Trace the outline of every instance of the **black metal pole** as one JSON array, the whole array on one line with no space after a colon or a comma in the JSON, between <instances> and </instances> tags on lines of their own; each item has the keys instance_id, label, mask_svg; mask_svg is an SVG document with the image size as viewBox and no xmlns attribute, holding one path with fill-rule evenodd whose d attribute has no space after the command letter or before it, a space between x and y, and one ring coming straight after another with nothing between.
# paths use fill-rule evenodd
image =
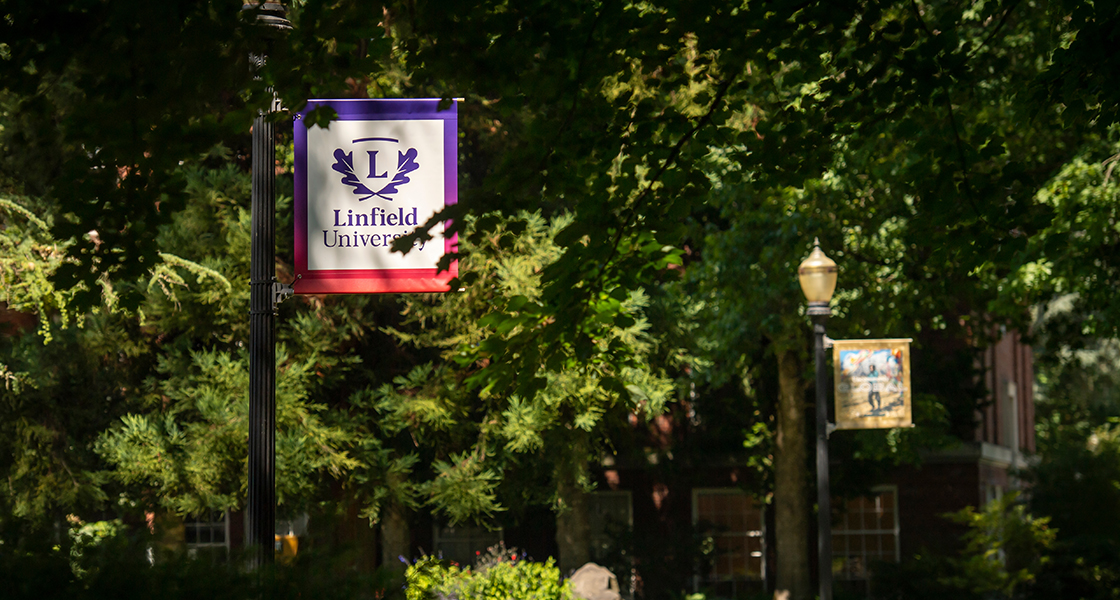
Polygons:
<instances>
[{"instance_id":1,"label":"black metal pole","mask_svg":"<svg viewBox=\"0 0 1120 600\"><path fill-rule=\"evenodd\" d=\"M817 454L816 458L818 497L818 551L820 600L832 600L832 554L828 442L827 378L825 358L825 327L828 317L828 308L824 307L823 314L812 314L815 343L815 358Z\"/></svg>"},{"instance_id":2,"label":"black metal pole","mask_svg":"<svg viewBox=\"0 0 1120 600\"><path fill-rule=\"evenodd\" d=\"M273 296L275 245L275 156L273 126L261 115L254 120L252 132L251 260L250 273L250 334L249 357L250 363L248 481L248 542L256 547L257 565L272 563L274 554L275 516L275 304Z\"/></svg>"},{"instance_id":3,"label":"black metal pole","mask_svg":"<svg viewBox=\"0 0 1120 600\"><path fill-rule=\"evenodd\" d=\"M252 155L250 301L248 475L248 522L247 543L255 548L257 566L271 564L274 559L276 499L275 490L275 328L276 318L275 265L275 144L273 126L265 117L277 108L274 100L267 111L256 118L252 128ZM245 4L242 9L256 11L256 21L277 32L292 28L285 17L286 8L275 3ZM263 54L251 57L254 68L262 68L267 57Z\"/></svg>"}]
</instances>

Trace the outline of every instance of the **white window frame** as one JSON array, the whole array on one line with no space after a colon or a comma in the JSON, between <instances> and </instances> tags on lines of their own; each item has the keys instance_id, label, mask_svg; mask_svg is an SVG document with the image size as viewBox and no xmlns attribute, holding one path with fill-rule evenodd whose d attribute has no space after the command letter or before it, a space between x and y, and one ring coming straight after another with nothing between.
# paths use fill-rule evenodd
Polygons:
<instances>
[{"instance_id":1,"label":"white window frame","mask_svg":"<svg viewBox=\"0 0 1120 600\"><path fill-rule=\"evenodd\" d=\"M222 548L228 552L230 548L230 514L228 509L223 511L211 511L204 517L210 517L216 514L222 515L221 526L223 533L223 542L200 542L198 533L200 529L205 528L212 530L218 521L202 520L202 516L195 516L183 520L184 527L183 538L189 556L196 556L199 549ZM193 528L195 532L195 542L188 542L187 531Z\"/></svg>"},{"instance_id":2,"label":"white window frame","mask_svg":"<svg viewBox=\"0 0 1120 600\"><path fill-rule=\"evenodd\" d=\"M766 582L767 565L766 554L767 547L766 540L766 509L764 505L758 505L760 530L749 530L744 534L718 534L727 536L738 535L760 539L760 549L750 553L750 557L760 558L760 570L757 577L750 577L744 581L761 582L765 588ZM735 495L745 497L754 503L753 498L740 488L693 488L691 496L691 503L692 523L694 527L698 526L700 521L699 508L699 499L701 495L710 494ZM699 592L701 584L706 581L698 573L693 576L693 592Z\"/></svg>"},{"instance_id":3,"label":"white window frame","mask_svg":"<svg viewBox=\"0 0 1120 600\"><path fill-rule=\"evenodd\" d=\"M871 494L877 498L881 498L884 493L890 492L893 500L892 512L893 516L893 527L888 529L866 529L838 530L833 526L832 531L833 536L845 536L892 535L894 539L894 562L900 562L901 556L901 541L900 518L898 507L898 485L877 485L870 489ZM859 557L863 560L865 577L848 577L838 576L837 579L851 581L861 581L869 579L870 571L866 551ZM836 555L835 549L833 555L835 561ZM837 545L833 543L834 550Z\"/></svg>"}]
</instances>

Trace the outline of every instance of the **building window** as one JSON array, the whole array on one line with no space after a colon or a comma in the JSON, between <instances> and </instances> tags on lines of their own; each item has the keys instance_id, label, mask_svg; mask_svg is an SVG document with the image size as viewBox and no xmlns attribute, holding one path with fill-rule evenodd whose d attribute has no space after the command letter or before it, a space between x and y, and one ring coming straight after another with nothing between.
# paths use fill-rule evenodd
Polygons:
<instances>
[{"instance_id":1,"label":"building window","mask_svg":"<svg viewBox=\"0 0 1120 600\"><path fill-rule=\"evenodd\" d=\"M871 496L857 498L846 502L844 513L835 519L832 528L833 570L838 579L868 579L870 570L876 561L898 562L900 557L897 500L897 487L875 487Z\"/></svg>"},{"instance_id":2,"label":"building window","mask_svg":"<svg viewBox=\"0 0 1120 600\"><path fill-rule=\"evenodd\" d=\"M701 538L707 560L701 567L695 581L696 591L705 590L723 597L737 598L761 590L764 570L764 524L762 510L749 495L738 489L693 490L693 522Z\"/></svg>"},{"instance_id":3,"label":"building window","mask_svg":"<svg viewBox=\"0 0 1120 600\"><path fill-rule=\"evenodd\" d=\"M436 554L446 560L452 561L464 566L469 566L474 564L477 557L486 553L487 549L503 541L503 533L500 529L492 531L483 527L441 527L436 525L433 534Z\"/></svg>"},{"instance_id":4,"label":"building window","mask_svg":"<svg viewBox=\"0 0 1120 600\"><path fill-rule=\"evenodd\" d=\"M224 557L228 551L229 545L229 511L210 511L188 519L184 523L184 534L188 555L194 557L200 554L211 554Z\"/></svg>"},{"instance_id":5,"label":"building window","mask_svg":"<svg viewBox=\"0 0 1120 600\"><path fill-rule=\"evenodd\" d=\"M632 498L630 491L604 491L588 494L588 516L592 548L591 552L593 560L600 561L606 560L616 544L617 539L631 530L633 524L632 509Z\"/></svg>"},{"instance_id":6,"label":"building window","mask_svg":"<svg viewBox=\"0 0 1120 600\"><path fill-rule=\"evenodd\" d=\"M1017 390L1017 384L1013 381L1003 381L1004 391L1004 408L1002 417L1003 423L1003 446L1010 448L1013 453L1018 453L1021 445L1020 440L1019 406Z\"/></svg>"}]
</instances>

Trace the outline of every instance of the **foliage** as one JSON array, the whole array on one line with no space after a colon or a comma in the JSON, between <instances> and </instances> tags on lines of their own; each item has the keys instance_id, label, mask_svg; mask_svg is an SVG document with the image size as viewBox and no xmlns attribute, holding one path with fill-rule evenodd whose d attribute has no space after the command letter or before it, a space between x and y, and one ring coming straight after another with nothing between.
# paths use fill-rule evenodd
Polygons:
<instances>
[{"instance_id":1,"label":"foliage","mask_svg":"<svg viewBox=\"0 0 1120 600\"><path fill-rule=\"evenodd\" d=\"M1113 126L1103 135L1095 135L1086 140L1083 148L1037 191L1037 203L1048 212L1048 224L1029 239L1021 262L1010 275L1004 292L1005 296L1023 298L1045 309L1038 319L1045 330L1046 343L1057 352L1061 346L1076 345L1086 339L1116 337L1120 330L1120 312L1108 287L1100 284L1116 277L1120 269L1113 259L1111 249L1120 241L1115 230L1120 185L1112 174L1117 157L1112 155L1120 145L1120 132Z\"/></svg>"},{"instance_id":2,"label":"foliage","mask_svg":"<svg viewBox=\"0 0 1120 600\"><path fill-rule=\"evenodd\" d=\"M888 600L937 600L945 598L959 598L963 600L983 600L970 589L963 589L951 584L949 578L957 573L957 568L953 558L932 553L923 552L903 559L900 563L882 562L877 564L873 573L873 584L877 598Z\"/></svg>"},{"instance_id":3,"label":"foliage","mask_svg":"<svg viewBox=\"0 0 1120 600\"><path fill-rule=\"evenodd\" d=\"M108 275L114 284L143 277L158 260L157 232L184 204L181 164L205 154L218 142L242 139L258 110L270 104L269 85L281 91L290 107L302 104L303 99L343 93L347 77L359 77L374 70L383 33L376 25L383 12L354 4L296 3L291 17L296 26L283 45L273 45L272 60L253 72L249 54L266 52L272 36L269 28L253 26L254 11L242 11L237 3L184 1L156 8L142 2L96 2L47 6L20 0L6 0L1 6L0 37L5 40L0 53L1 102L6 115L2 139L4 172L15 174L30 195L49 197L62 209L51 227L56 238L73 242L72 261L59 266L54 275L60 289L70 289L85 309L100 305L99 280ZM142 301L135 289L124 289L120 300L133 309ZM375 51L363 57L353 55L357 47Z\"/></svg>"},{"instance_id":4,"label":"foliage","mask_svg":"<svg viewBox=\"0 0 1120 600\"><path fill-rule=\"evenodd\" d=\"M876 570L876 589L879 597L911 599L951 597L968 598L1023 598L1046 597L1033 595L1039 590L1038 580L1048 576L1057 531L1049 526L1050 518L1032 516L1015 492L990 501L979 512L972 507L944 516L969 528L962 537L964 545L958 557L939 557L920 554L896 566L880 563Z\"/></svg>"},{"instance_id":5,"label":"foliage","mask_svg":"<svg viewBox=\"0 0 1120 600\"><path fill-rule=\"evenodd\" d=\"M1065 0L1049 7L1052 17L1066 18L1068 30L1064 32L1052 31L1051 35L1060 34L1059 41L1044 71L1038 76L1032 89L1034 98L1061 103L1063 123L1068 127L1098 127L1118 123L1118 103L1114 90L1099 84L1117 70L1116 57L1098 51L1116 40L1115 24L1120 20L1120 8L1110 3L1085 4L1074 0Z\"/></svg>"},{"instance_id":6,"label":"foliage","mask_svg":"<svg viewBox=\"0 0 1120 600\"><path fill-rule=\"evenodd\" d=\"M144 3L128 0L52 3L0 0L0 302L37 315L39 335L17 331L2 339L0 443L7 510L43 520L104 507L109 498L186 512L241 503L248 243L246 132L274 89L292 110L312 96L462 96L462 202L447 212L464 239L459 294L408 299L403 323L394 299L303 297L281 306L279 478L285 510L331 500L339 486L373 520L384 504L430 505L455 522L495 513L513 502L558 501L558 481L591 487L588 461L623 448L630 413L646 419L679 405L695 427L697 452L741 448L745 430L763 485L770 465L776 349L806 358L806 330L792 273L815 235L842 265L841 285L830 330L834 337L915 336L927 358L916 430L851 434L833 446L855 488L882 463L914 459L917 448L968 435L983 390L974 384L974 355L1003 324L1026 326L1031 304L1066 300L1072 307L1043 338L1063 361L1115 333L1115 185L1105 158L1115 151L1114 39L1118 12L1113 3L1055 2L638 2L294 2L290 33L271 37L229 2ZM1084 401L1084 432L1106 412ZM248 53L268 49L269 60L251 72ZM281 250L277 274L288 280L290 257ZM1068 424L1047 414L1057 441ZM1072 443L1078 461L1098 464ZM1055 369L1052 389L1067 384Z\"/></svg>"},{"instance_id":7,"label":"foliage","mask_svg":"<svg viewBox=\"0 0 1120 600\"><path fill-rule=\"evenodd\" d=\"M446 563L434 557L424 556L406 569L406 600L448 599L453 600L502 600L510 598L541 600L572 600L574 596L569 582L562 580L558 569L551 558L543 563L520 559L514 554L509 558L476 570Z\"/></svg>"},{"instance_id":8,"label":"foliage","mask_svg":"<svg viewBox=\"0 0 1120 600\"><path fill-rule=\"evenodd\" d=\"M107 308L83 317L84 329L57 327L56 340L44 346L33 335L3 338L12 349L6 398L12 418L5 420L10 494L16 514L42 519L62 511L94 509L118 495L128 504L186 514L242 506L244 498L247 356L242 344L247 332L238 307L245 305L248 246L247 178L229 165L215 169L185 165L186 205L157 236L164 259L144 278L112 289L135 288L145 299L136 312ZM297 300L285 306L287 327L281 328L278 358L277 494L283 511L293 512L327 499L326 490L337 480L361 503L363 515L375 521L386 501L412 507L421 497L459 523L499 510L497 473L511 465L504 453L523 454L545 461L551 450L566 445L568 418L591 439L632 406L655 415L670 397L670 385L653 367L636 363L613 373L606 358L616 347L647 354L654 347L639 313L648 302L640 290L625 298L626 310L638 317L594 348L601 367L578 370L573 363L547 379L550 388L534 402L492 396L488 410L502 427L480 433L461 416L473 413L474 392L457 382L448 367L418 367L391 386L376 383L382 375L360 366L392 340L370 330L359 315L378 304L369 299ZM450 352L469 352L478 338L477 321L496 300L539 293L536 273L556 255L549 239L561 228L529 215L527 232L512 247L489 242L477 254L476 273L500 284L501 295L448 295L446 306L423 299L407 313L443 323L421 332L410 322L379 321L401 339L431 340ZM569 458L567 465L584 461L594 446L588 445ZM66 407L92 395L84 404L95 418ZM418 435L426 442L420 450L414 446ZM433 392L432 396L414 394L417 388ZM499 234L518 239L515 231Z\"/></svg>"},{"instance_id":9,"label":"foliage","mask_svg":"<svg viewBox=\"0 0 1120 600\"><path fill-rule=\"evenodd\" d=\"M1056 531L1048 526L1050 517L1035 517L1027 513L1027 507L1019 501L1018 493L1009 493L989 502L979 513L972 506L950 516L953 521L966 525L970 528L963 538L966 544L961 559L955 564L957 573L949 578L949 583L956 587L970 590L981 595L996 594L1000 597L1013 598L1017 589L1035 582L1038 573L1049 561L1048 551L1053 544Z\"/></svg>"},{"instance_id":10,"label":"foliage","mask_svg":"<svg viewBox=\"0 0 1120 600\"><path fill-rule=\"evenodd\" d=\"M244 557L235 556L228 562L193 559L185 555L152 552L151 540L143 535L99 535L115 528L104 524L75 524L73 533L52 549L46 538L29 537L18 541L5 533L0 551L0 582L8 599L19 600L72 598L76 600L157 597L173 600L196 598L214 598L220 600L246 600L262 597L289 599L308 598L374 600L400 598L400 581L387 571L360 573L347 566L344 557L302 552L300 559L282 567L266 568L252 572L242 568Z\"/></svg>"},{"instance_id":11,"label":"foliage","mask_svg":"<svg viewBox=\"0 0 1120 600\"><path fill-rule=\"evenodd\" d=\"M696 378L719 385L729 381L739 383L756 404L762 419L750 425L752 446L763 446L773 399L758 394L775 388L763 379L776 370L767 357L786 349L795 349L809 380L808 334L803 297L795 279L797 267L807 254L811 237L821 235L823 247L842 265L833 316L827 325L831 338L891 337L917 337L916 351L945 337L963 338L962 327L943 316L956 309L963 294L975 293L984 284L960 279L953 293L930 294L924 284L933 265L909 254L903 236L917 216L904 207L881 207L847 201L848 186L854 182L835 172L802 188L762 189L755 187L724 187L710 200L711 211L697 217L693 236L701 258L688 267L682 293L701 305L696 318L705 325L696 331L708 368L699 369ZM916 396L915 410L924 427L887 436L881 432L856 436L850 452L859 458L897 461L916 460L916 448L943 445L945 433L972 430L972 408L982 395L978 390L943 389L945 377L932 376L917 382L925 393ZM921 363L932 372L960 371L957 364L937 365L932 360ZM955 373L951 381L968 381Z\"/></svg>"},{"instance_id":12,"label":"foliage","mask_svg":"<svg viewBox=\"0 0 1120 600\"><path fill-rule=\"evenodd\" d=\"M1105 424L1093 426L1091 421L1082 421L1073 426L1060 429L1054 426L1054 416L1049 414L1051 430L1046 433L1047 452L1041 456L1041 461L1027 473L1039 488L1039 492L1032 495L1032 502L1047 508L1046 512L1067 525L1069 530L1085 533L1098 533L1106 537L1115 537L1117 522L1071 510L1073 506L1059 496L1093 498L1092 506L1101 510L1102 514L1114 514L1113 508L1120 499L1120 461L1120 419L1111 416Z\"/></svg>"},{"instance_id":13,"label":"foliage","mask_svg":"<svg viewBox=\"0 0 1120 600\"><path fill-rule=\"evenodd\" d=\"M190 365L173 365L165 358L156 370L163 378L155 392L162 393L165 408L157 415L125 414L119 425L105 432L95 448L114 468L121 482L154 487L163 506L179 514L195 514L210 510L240 506L245 496L244 458L247 453L245 433L249 425L246 403L229 401L242 395L248 386L247 357L243 352L234 355L204 351L190 354ZM309 496L312 476L322 470L339 476L359 464L344 451L351 434L324 424L321 414L326 408L309 400L306 379L315 359L295 363L281 349L277 361L286 366L278 371L277 428L278 500L289 505Z\"/></svg>"},{"instance_id":14,"label":"foliage","mask_svg":"<svg viewBox=\"0 0 1120 600\"><path fill-rule=\"evenodd\" d=\"M1106 219L1116 188L1104 178L1108 168L1078 159L1067 165L1044 192L1061 217L1056 219L1053 236L1039 244L1053 249L1041 285L1036 286L1041 301L1033 329L1041 351L1036 353L1036 435L1039 461L1023 474L1031 489L1030 507L1037 514L1048 515L1058 531L1050 572L1040 579L1038 597L1055 596L1102 599L1120 597L1120 567L1116 540L1120 537L1120 456L1117 444L1117 424L1120 417L1120 346L1114 336L1114 318L1108 298L1094 287L1094 276L1083 257L1092 257L1100 272L1109 269L1098 244L1109 246L1107 227L1096 218ZM1074 246L1068 254L1060 247L1064 242Z\"/></svg>"},{"instance_id":15,"label":"foliage","mask_svg":"<svg viewBox=\"0 0 1120 600\"><path fill-rule=\"evenodd\" d=\"M113 493L102 488L101 466L91 444L119 415L143 365L143 344L131 337L136 331L112 316L99 315L86 318L86 327L65 329L52 325L52 343L45 345L35 333L0 338L5 362L17 378L0 389L1 409L0 467L4 474L3 509L16 517L44 521L77 511L81 513L101 507Z\"/></svg>"},{"instance_id":16,"label":"foliage","mask_svg":"<svg viewBox=\"0 0 1120 600\"><path fill-rule=\"evenodd\" d=\"M0 339L5 348L3 401L5 509L20 517L43 521L105 508L111 497L133 510L162 508L185 514L239 507L244 501L247 354L243 346L248 333L242 310L248 298L248 177L231 163L215 168L191 164L182 166L186 203L158 233L160 259L143 278L103 286L105 302L99 310L75 317L81 328L69 327L63 318L70 305L43 306L39 314L51 338L17 331ZM352 479L381 482L364 491L374 498L385 495L386 473L400 472L400 464L386 458L376 439L366 440L338 407L330 382L345 381L341 375L357 363L366 330L358 313L378 303L346 301L284 306L291 325L279 330L278 373L278 490L284 511L297 511L322 498L330 482L361 471ZM29 310L29 287L5 286L9 307ZM144 302L133 312L112 300L126 293L138 293ZM67 297L53 292L49 279L43 277L44 298ZM21 233L18 223L1 230L5 236ZM49 221L55 213L47 209L41 216Z\"/></svg>"},{"instance_id":17,"label":"foliage","mask_svg":"<svg viewBox=\"0 0 1120 600\"><path fill-rule=\"evenodd\" d=\"M978 314L963 315L974 335L986 335L980 322L1008 264L1018 260L1026 238L1045 225L1046 213L1031 200L1035 189L1077 148L1076 132L1059 130L1056 110L1019 101L1044 68L1049 51L1076 38L1062 19L1031 3L809 3L791 5L776 3L690 6L687 16L671 3L610 8L578 3L559 9L528 4L513 9L481 2L473 11L415 11L400 20L401 47L421 60L411 81L438 89L472 89L493 130L478 135L480 149L491 158L460 210L483 198L489 207L521 207L525 198L549 206L572 207L573 223L558 243L565 251L544 277L546 313L562 315L544 330L573 342L548 346L545 352L562 353L586 343L577 327L600 291L656 277L640 267L659 258L634 242L647 233L669 246L690 242L686 216L705 215L713 191L744 186L764 197L807 190L828 179L839 180L833 200L816 209L821 222L851 227L843 245L880 274L896 303L931 308L952 299ZM523 395L531 377L513 381L502 371L509 362L518 373L532 372L517 338L495 345L494 369L484 375L497 386L516 384ZM859 253L881 228L891 254ZM500 34L510 22L534 24L515 36ZM1023 321L1021 304L1001 317ZM457 56L473 56L466 66Z\"/></svg>"},{"instance_id":18,"label":"foliage","mask_svg":"<svg viewBox=\"0 0 1120 600\"><path fill-rule=\"evenodd\" d=\"M249 217L247 176L231 164L215 169L186 167L187 204L159 234L162 251L192 258L198 270L172 264L186 278L165 277L158 286L147 283L137 320L154 341L155 362L137 391L135 408L99 436L95 449L113 468L113 479L150 502L182 514L243 506L246 490L244 462L246 454L248 355L244 346L248 333L242 310L248 299ZM385 499L414 493L405 475L416 458L391 454L360 400L351 396L366 382L382 377L377 369L358 368L388 340L374 334L365 319L395 305L375 298L300 298L283 304L277 351L277 493L282 512L297 513L320 501L335 504L327 490L342 482L351 500L358 499L372 519ZM282 196L281 208L291 200Z\"/></svg>"},{"instance_id":19,"label":"foliage","mask_svg":"<svg viewBox=\"0 0 1120 600\"><path fill-rule=\"evenodd\" d=\"M499 541L498 543L486 549L485 552L476 551L476 557L473 565L474 571L483 572L506 561L512 563L516 562L519 558L524 561L529 561L533 560L522 551L515 547L507 547L503 541Z\"/></svg>"},{"instance_id":20,"label":"foliage","mask_svg":"<svg viewBox=\"0 0 1120 600\"><path fill-rule=\"evenodd\" d=\"M1055 564L1046 582L1052 593L1085 598L1114 598L1120 595L1120 567L1118 543L1120 536L1120 448L1120 419L1111 416L1105 424L1095 425L1094 419L1083 417L1073 420L1069 415L1061 416L1062 408L1055 406L1045 412L1039 440L1045 447L1038 463L1027 474L1032 486L1031 507L1036 513L1048 515L1058 532L1054 555Z\"/></svg>"},{"instance_id":21,"label":"foliage","mask_svg":"<svg viewBox=\"0 0 1120 600\"><path fill-rule=\"evenodd\" d=\"M293 109L309 97L356 94L393 95L411 89L446 96L470 90L469 198L487 198L510 215L529 197L555 207L571 203L576 219L564 240L565 258L546 278L560 308L593 301L599 287L643 280L662 252L639 242L638 230L655 233L663 244L676 242L691 201L704 197L712 184L705 172L712 150L719 148L734 166L721 173L724 178L794 182L818 175L832 153L851 141L876 143L884 129L899 131L896 142L915 151L911 156L883 153L926 176L945 197L928 200L946 211L929 224L929 231L990 226L999 209L977 198L991 188L978 180L1006 166L1005 145L1027 136L1008 131L1006 88L1045 82L1030 114L1051 120L1054 102L1096 104L1091 92L1053 82L1077 78L1062 71L1076 67L1094 72L1108 63L1091 51L1112 15L1107 9L1011 2L962 7L952 3L832 3L680 6L670 3L605 6L580 1L566 6L477 2L466 11L451 3L364 5L302 1L290 7L294 30L272 43L270 58L255 81L248 67L248 51L263 48L266 35L226 4L184 4L159 15L136 3L94 3L85 11L13 2L5 5L4 79L10 102L25 114L6 134L34 152L10 159L40 191L57 185L85 203L73 209L82 227L95 227L115 249L123 223L143 242L123 254L130 273L140 274L139 256L155 259L153 234L136 231L163 218L146 200L176 197L175 167L248 123L271 85ZM983 110L957 115L952 105L972 100ZM93 261L96 252L80 259L100 272L117 268ZM114 190L118 167L131 170L125 185ZM60 22L67 27L66 44L51 37ZM129 84L146 91L143 101L129 98ZM1039 76L1051 49L1060 59ZM100 147L93 156L82 156L82 147ZM921 117L932 117L933 128L923 129ZM966 196L964 215L953 203ZM66 155L49 151L59 141ZM97 65L120 66L105 73Z\"/></svg>"},{"instance_id":22,"label":"foliage","mask_svg":"<svg viewBox=\"0 0 1120 600\"><path fill-rule=\"evenodd\" d=\"M123 535L124 531L123 523L118 519L110 521L100 521L85 523L76 517L71 517L67 532L69 537L71 565L75 576L79 578L88 577L90 574L82 564L88 562L86 555L105 543L114 544L116 538Z\"/></svg>"},{"instance_id":23,"label":"foliage","mask_svg":"<svg viewBox=\"0 0 1120 600\"><path fill-rule=\"evenodd\" d=\"M461 248L461 270L477 280L460 294L411 298L405 304L405 325L419 325L415 332L393 331L403 341L443 351L444 364L421 366L377 390L378 410L385 416L384 427L391 432L405 431L429 444L439 445L445 460L434 463L439 474L431 481L430 497L454 524L502 509L494 491L499 481L494 473L516 469L525 461L540 461L556 480L572 478L578 486L589 487L585 464L609 445L612 431L631 411L649 418L662 412L672 397L672 385L650 358L655 351L655 340L648 334L649 322L642 316L649 299L641 290L604 295L598 304L611 315L626 314L624 327L613 316L588 324L599 332L574 356L519 372L507 361L499 368L510 378L531 378L526 383L537 390L531 395L510 394L507 388L479 378L479 373L502 360L488 352L493 346L515 338L524 355L518 360L546 361L547 346L559 343L543 333L550 320L541 307L541 277L560 253L553 238L571 222L563 215L548 222L538 214L526 213L511 219L488 217L469 223ZM614 362L624 355L630 357L621 364Z\"/></svg>"},{"instance_id":24,"label":"foliage","mask_svg":"<svg viewBox=\"0 0 1120 600\"><path fill-rule=\"evenodd\" d=\"M52 285L49 279L63 261L67 245L59 242L50 234L50 224L35 214L29 207L36 208L37 203L30 198L0 194L0 265L0 301L6 304L10 310L21 311L37 315L39 319L39 334L50 340L50 315L56 311L64 325L72 319L68 301L71 294Z\"/></svg>"}]
</instances>

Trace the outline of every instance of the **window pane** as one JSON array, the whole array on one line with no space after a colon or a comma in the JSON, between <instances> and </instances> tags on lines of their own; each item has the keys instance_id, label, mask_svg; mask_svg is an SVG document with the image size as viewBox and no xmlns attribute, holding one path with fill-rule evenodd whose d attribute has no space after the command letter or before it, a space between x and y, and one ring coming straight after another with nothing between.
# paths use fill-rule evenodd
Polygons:
<instances>
[{"instance_id":1,"label":"window pane","mask_svg":"<svg viewBox=\"0 0 1120 600\"><path fill-rule=\"evenodd\" d=\"M500 531L491 531L482 527L444 527L438 529L437 534L436 553L447 560L456 562L462 565L472 565L478 556L500 541L502 536Z\"/></svg>"},{"instance_id":2,"label":"window pane","mask_svg":"<svg viewBox=\"0 0 1120 600\"><path fill-rule=\"evenodd\" d=\"M698 581L701 588L719 589L718 582L741 582L760 580L762 576L763 548L761 512L750 496L737 491L713 491L696 491L696 523L707 538L711 540L711 550ZM733 589L747 589L739 587L733 583Z\"/></svg>"},{"instance_id":3,"label":"window pane","mask_svg":"<svg viewBox=\"0 0 1120 600\"><path fill-rule=\"evenodd\" d=\"M891 560L893 561L896 555L896 537L892 534L884 534L880 536L880 540L882 556L883 560Z\"/></svg>"},{"instance_id":4,"label":"window pane","mask_svg":"<svg viewBox=\"0 0 1120 600\"><path fill-rule=\"evenodd\" d=\"M877 560L895 561L898 541L896 533L895 490L889 490L868 498L855 498L846 503L847 512L837 519L833 529L834 570L838 579L864 579L870 576L869 569Z\"/></svg>"}]
</instances>

